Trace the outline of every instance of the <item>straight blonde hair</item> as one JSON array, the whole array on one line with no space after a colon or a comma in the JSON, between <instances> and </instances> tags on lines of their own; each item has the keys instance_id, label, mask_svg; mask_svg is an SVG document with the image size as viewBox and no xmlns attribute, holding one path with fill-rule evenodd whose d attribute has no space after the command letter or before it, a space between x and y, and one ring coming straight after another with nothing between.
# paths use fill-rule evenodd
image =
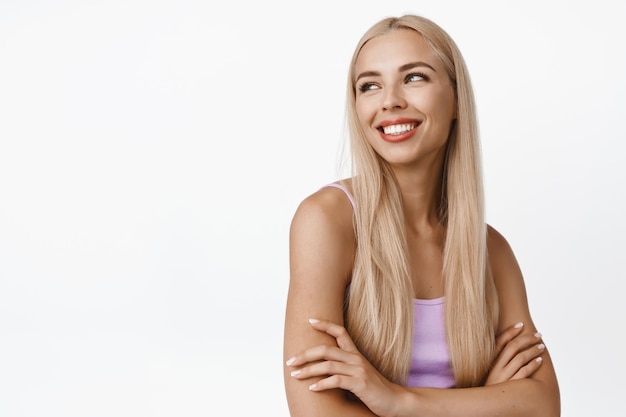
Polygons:
<instances>
[{"instance_id":1,"label":"straight blonde hair","mask_svg":"<svg viewBox=\"0 0 626 417\"><path fill-rule=\"evenodd\" d=\"M369 145L359 125L355 105L356 96L354 67L361 49L369 40L394 30L413 30L421 34L443 62L456 95L457 119L451 129L444 163L439 218L445 229L445 240L443 252L443 275L445 303L445 324L450 356L457 387L477 386L482 383L491 363L494 348L498 306L496 293L487 258L486 229L479 140L473 92L464 60L455 43L445 31L430 20L419 16L407 15L397 18L386 18L372 26L361 38L351 60L348 83L346 115L352 153L352 187L356 203L355 224L357 247L355 263L345 307L346 325L358 348L389 380L406 384L410 366L413 338L413 296L401 195L391 167Z\"/></svg>"}]
</instances>

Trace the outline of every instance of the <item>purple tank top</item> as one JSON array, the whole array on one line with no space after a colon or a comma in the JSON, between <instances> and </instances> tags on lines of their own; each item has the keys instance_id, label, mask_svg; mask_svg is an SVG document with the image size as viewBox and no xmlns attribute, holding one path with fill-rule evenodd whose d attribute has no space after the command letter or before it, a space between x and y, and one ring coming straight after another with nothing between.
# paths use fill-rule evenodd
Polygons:
<instances>
[{"instance_id":1,"label":"purple tank top","mask_svg":"<svg viewBox=\"0 0 626 417\"><path fill-rule=\"evenodd\" d=\"M434 299L414 299L414 324L413 345L410 372L406 386L417 387L451 388L455 385L455 381L451 366L445 329L444 315L445 299L442 297Z\"/></svg>"},{"instance_id":2,"label":"purple tank top","mask_svg":"<svg viewBox=\"0 0 626 417\"><path fill-rule=\"evenodd\" d=\"M456 386L450 360L446 335L444 317L444 308L445 304L444 297L434 299L414 299L414 313L413 346L410 371L406 386L416 387L450 388ZM332 183L325 185L341 189L345 193L354 209L355 205L353 196L342 183Z\"/></svg>"}]
</instances>

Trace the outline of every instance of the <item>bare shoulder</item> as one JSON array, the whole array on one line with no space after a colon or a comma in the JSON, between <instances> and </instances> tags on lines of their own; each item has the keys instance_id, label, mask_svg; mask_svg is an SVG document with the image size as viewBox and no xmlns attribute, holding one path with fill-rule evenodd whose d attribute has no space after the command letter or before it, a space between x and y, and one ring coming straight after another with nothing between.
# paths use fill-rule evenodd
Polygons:
<instances>
[{"instance_id":1,"label":"bare shoulder","mask_svg":"<svg viewBox=\"0 0 626 417\"><path fill-rule=\"evenodd\" d=\"M353 218L353 210L349 199L343 191L335 187L323 187L305 198L299 205L292 220L290 232L292 238L300 234L304 234L311 238L319 235L320 238L329 238L333 241L337 239L344 240L349 240L354 237Z\"/></svg>"},{"instance_id":2,"label":"bare shoulder","mask_svg":"<svg viewBox=\"0 0 626 417\"><path fill-rule=\"evenodd\" d=\"M290 255L291 281L308 280L314 280L319 283L327 280L326 285L340 284L345 286L351 273L356 245L353 221L353 210L349 199L343 191L335 187L324 187L305 198L298 207L291 222L289 243L290 247ZM337 283L338 279L344 282Z\"/></svg>"},{"instance_id":3,"label":"bare shoulder","mask_svg":"<svg viewBox=\"0 0 626 417\"><path fill-rule=\"evenodd\" d=\"M507 240L500 232L490 225L487 226L487 248L490 268L501 299L510 289L518 290L520 286L523 286L523 278L521 270L512 248Z\"/></svg>"},{"instance_id":4,"label":"bare shoulder","mask_svg":"<svg viewBox=\"0 0 626 417\"><path fill-rule=\"evenodd\" d=\"M524 325L522 332L528 334L537 332L537 328L531 316L525 282L521 269L510 245L502 234L492 227L488 225L487 246L490 264L499 299L499 316L497 333L499 334L506 328L521 321ZM559 394L558 384L552 362L547 348L542 355L543 360L539 369L530 378L543 382L546 388L545 394L551 396L558 410Z\"/></svg>"},{"instance_id":5,"label":"bare shoulder","mask_svg":"<svg viewBox=\"0 0 626 417\"><path fill-rule=\"evenodd\" d=\"M487 247L489 259L489 263L498 295L500 307L500 313L499 328L500 330L513 324L520 321L529 324L528 329L533 329L532 321L529 310L526 290L522 272L514 253L509 243L503 235L492 226L488 226L487 239Z\"/></svg>"},{"instance_id":6,"label":"bare shoulder","mask_svg":"<svg viewBox=\"0 0 626 417\"><path fill-rule=\"evenodd\" d=\"M290 283L289 302L298 298L298 305L302 307L315 299L317 304L311 306L310 314L323 314L334 319L341 318L344 291L351 275L356 247L356 243L353 222L353 210L349 199L343 191L334 187L323 187L304 199L297 208L291 224L289 241L290 273Z\"/></svg>"},{"instance_id":7,"label":"bare shoulder","mask_svg":"<svg viewBox=\"0 0 626 417\"><path fill-rule=\"evenodd\" d=\"M509 276L506 272L518 272L521 277L521 271L519 271L519 266L512 248L509 243L503 235L491 225L487 225L487 248L491 267L494 274L499 272Z\"/></svg>"},{"instance_id":8,"label":"bare shoulder","mask_svg":"<svg viewBox=\"0 0 626 417\"><path fill-rule=\"evenodd\" d=\"M324 186L309 195L301 202L296 211L296 218L303 210L308 215L317 212L318 214L331 212L336 215L331 217L339 220L351 219L353 211L349 198L341 188L346 188L351 194L350 180L344 180L336 186Z\"/></svg>"},{"instance_id":9,"label":"bare shoulder","mask_svg":"<svg viewBox=\"0 0 626 417\"><path fill-rule=\"evenodd\" d=\"M353 222L353 210L349 199L343 191L334 187L324 187L307 197L300 203L292 219L289 240L289 263L290 275L285 318L283 351L285 360L306 349L323 344L335 346L335 339L324 333L316 331L307 323L309 318L327 319L339 324L343 324L343 311L345 291L352 273L356 246ZM288 375L291 369L284 367L285 386L291 415L309 415L313 412L325 409L339 409L345 401L342 393L336 390L323 393L312 393L306 387L316 380L297 380Z\"/></svg>"}]
</instances>

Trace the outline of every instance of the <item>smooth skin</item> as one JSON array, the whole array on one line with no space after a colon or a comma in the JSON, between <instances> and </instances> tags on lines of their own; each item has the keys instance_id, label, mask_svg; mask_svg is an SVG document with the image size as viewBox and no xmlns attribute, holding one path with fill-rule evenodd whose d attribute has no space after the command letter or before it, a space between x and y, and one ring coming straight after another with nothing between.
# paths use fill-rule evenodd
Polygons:
<instances>
[{"instance_id":1,"label":"smooth skin","mask_svg":"<svg viewBox=\"0 0 626 417\"><path fill-rule=\"evenodd\" d=\"M455 389L409 388L388 381L359 353L344 326L343 317L344 294L352 271L356 246L352 220L352 207L343 192L334 188L323 188L305 199L295 212L290 231L290 280L284 333L285 385L291 417L428 416L560 416L559 390L552 362L530 315L523 278L514 254L506 240L492 227L488 228L487 244L490 263L500 302L500 316L497 330L496 353L484 387ZM402 192L415 297L427 299L442 296L441 273L444 230L436 218L445 145L455 113L454 93L439 59L417 33L409 30L396 30L367 42L357 59L356 74L365 74L357 82L357 114L367 138L376 151L391 164ZM400 143L391 143L381 138L379 123L397 118L420 120L419 128L411 138ZM351 391L361 401L355 401L345 394Z\"/></svg>"}]
</instances>

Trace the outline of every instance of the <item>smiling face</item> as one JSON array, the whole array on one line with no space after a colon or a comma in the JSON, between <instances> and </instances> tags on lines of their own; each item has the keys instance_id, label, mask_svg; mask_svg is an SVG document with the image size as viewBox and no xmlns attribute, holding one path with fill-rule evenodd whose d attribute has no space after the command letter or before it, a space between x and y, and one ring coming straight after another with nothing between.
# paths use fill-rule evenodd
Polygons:
<instances>
[{"instance_id":1,"label":"smiling face","mask_svg":"<svg viewBox=\"0 0 626 417\"><path fill-rule=\"evenodd\" d=\"M357 119L368 142L380 156L392 165L417 165L439 163L443 161L447 141L456 111L456 103L454 91L444 65L433 50L418 32L408 29L396 29L368 41L361 50L355 63L354 71Z\"/></svg>"}]
</instances>

